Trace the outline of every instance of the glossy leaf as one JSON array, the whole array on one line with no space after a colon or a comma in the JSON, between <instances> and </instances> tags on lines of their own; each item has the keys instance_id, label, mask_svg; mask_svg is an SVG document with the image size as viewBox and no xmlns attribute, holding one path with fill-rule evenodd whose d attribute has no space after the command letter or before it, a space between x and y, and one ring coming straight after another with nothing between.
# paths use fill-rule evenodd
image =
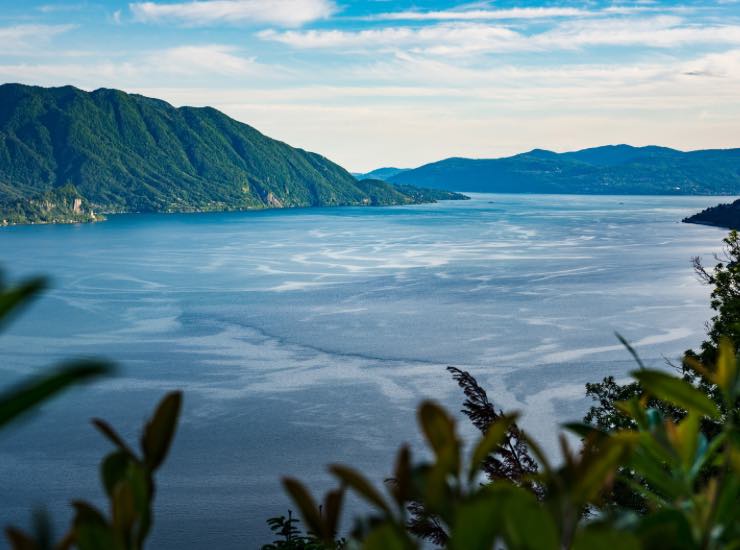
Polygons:
<instances>
[{"instance_id":1,"label":"glossy leaf","mask_svg":"<svg viewBox=\"0 0 740 550\"><path fill-rule=\"evenodd\" d=\"M600 527L595 527L582 530L577 534L571 550L593 550L597 549L614 550L643 550L639 540L633 535L627 532Z\"/></svg>"},{"instance_id":2,"label":"glossy leaf","mask_svg":"<svg viewBox=\"0 0 740 550\"><path fill-rule=\"evenodd\" d=\"M12 313L16 312L20 307L28 303L30 299L42 291L46 286L46 279L42 278L35 278L24 282L17 286L12 288L0 291L0 330L4 327Z\"/></svg>"},{"instance_id":3,"label":"glossy leaf","mask_svg":"<svg viewBox=\"0 0 740 550\"><path fill-rule=\"evenodd\" d=\"M365 477L355 470L351 468L341 465L333 465L328 469L345 484L351 488L368 502L387 514L391 514L390 508L380 494Z\"/></svg>"},{"instance_id":4,"label":"glossy leaf","mask_svg":"<svg viewBox=\"0 0 740 550\"><path fill-rule=\"evenodd\" d=\"M733 343L726 338L722 338L719 345L719 352L714 382L722 389L725 399L726 404L731 407L734 403L734 401L737 396L737 360Z\"/></svg>"},{"instance_id":5,"label":"glossy leaf","mask_svg":"<svg viewBox=\"0 0 740 550\"><path fill-rule=\"evenodd\" d=\"M104 460L101 465L101 480L108 496L111 497L117 484L125 478L129 462L131 458L128 454L122 451L109 454Z\"/></svg>"},{"instance_id":6,"label":"glossy leaf","mask_svg":"<svg viewBox=\"0 0 740 550\"><path fill-rule=\"evenodd\" d=\"M480 468L483 462L501 443L504 439L510 426L517 420L517 414L507 415L499 418L490 425L486 433L480 438L473 451L471 458L469 470L469 481L473 480Z\"/></svg>"},{"instance_id":7,"label":"glossy leaf","mask_svg":"<svg viewBox=\"0 0 740 550\"><path fill-rule=\"evenodd\" d=\"M283 485L286 490L299 508L304 521L312 532L321 537L325 536L325 528L317 505L312 496L302 483L292 478L283 478Z\"/></svg>"},{"instance_id":8,"label":"glossy leaf","mask_svg":"<svg viewBox=\"0 0 740 550\"><path fill-rule=\"evenodd\" d=\"M11 550L41 550L32 537L24 532L16 528L8 527L6 530L6 536L10 544Z\"/></svg>"},{"instance_id":9,"label":"glossy leaf","mask_svg":"<svg viewBox=\"0 0 740 550\"><path fill-rule=\"evenodd\" d=\"M622 335L617 332L615 334L617 338L628 351L638 365L642 370L647 370L643 362L636 351Z\"/></svg>"},{"instance_id":10,"label":"glossy leaf","mask_svg":"<svg viewBox=\"0 0 740 550\"><path fill-rule=\"evenodd\" d=\"M450 467L451 471L457 472L459 465L459 443L455 434L454 421L442 407L435 403L428 401L422 404L419 410L419 422L429 445L433 449L438 460L442 460Z\"/></svg>"},{"instance_id":11,"label":"glossy leaf","mask_svg":"<svg viewBox=\"0 0 740 550\"><path fill-rule=\"evenodd\" d=\"M403 506L407 501L411 499L413 480L412 478L411 455L408 445L404 445L399 449L394 470L394 477L391 481L390 488L396 502L399 506Z\"/></svg>"},{"instance_id":12,"label":"glossy leaf","mask_svg":"<svg viewBox=\"0 0 740 550\"><path fill-rule=\"evenodd\" d=\"M713 401L705 394L685 381L660 371L650 370L643 370L632 373L635 378L640 381L644 388L657 398L673 403L687 410L696 412L703 415L715 418L720 414L717 407Z\"/></svg>"},{"instance_id":13,"label":"glossy leaf","mask_svg":"<svg viewBox=\"0 0 740 550\"><path fill-rule=\"evenodd\" d=\"M174 436L181 408L182 398L182 392L176 391L168 394L162 399L150 421L145 426L141 441L141 445L144 455L144 459L149 468L155 470L162 464L167 454Z\"/></svg>"},{"instance_id":14,"label":"glossy leaf","mask_svg":"<svg viewBox=\"0 0 740 550\"><path fill-rule=\"evenodd\" d=\"M64 365L50 373L37 377L18 386L0 395L0 428L37 406L46 400L73 385L88 381L92 379L112 372L111 365L100 361L80 361Z\"/></svg>"},{"instance_id":15,"label":"glossy leaf","mask_svg":"<svg viewBox=\"0 0 740 550\"><path fill-rule=\"evenodd\" d=\"M325 500L323 509L327 533L334 537L338 529L344 495L344 489L340 488L327 493Z\"/></svg>"},{"instance_id":16,"label":"glossy leaf","mask_svg":"<svg viewBox=\"0 0 740 550\"><path fill-rule=\"evenodd\" d=\"M411 550L416 548L416 545L410 540L406 534L391 523L383 523L370 532L363 542L362 547L363 550Z\"/></svg>"},{"instance_id":17,"label":"glossy leaf","mask_svg":"<svg viewBox=\"0 0 740 550\"><path fill-rule=\"evenodd\" d=\"M135 459L136 456L126 443L114 429L104 420L95 418L91 421L94 426L120 450Z\"/></svg>"}]
</instances>

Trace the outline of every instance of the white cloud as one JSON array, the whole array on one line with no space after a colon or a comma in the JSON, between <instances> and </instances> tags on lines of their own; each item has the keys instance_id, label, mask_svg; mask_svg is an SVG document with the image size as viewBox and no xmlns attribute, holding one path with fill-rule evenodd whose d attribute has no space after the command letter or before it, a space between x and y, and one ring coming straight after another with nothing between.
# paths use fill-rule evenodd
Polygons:
<instances>
[{"instance_id":1,"label":"white cloud","mask_svg":"<svg viewBox=\"0 0 740 550\"><path fill-rule=\"evenodd\" d=\"M431 53L448 53L466 51L501 51L524 48L522 35L505 27L473 23L446 23L437 25L415 28L401 26L357 31L324 30L288 31L265 30L257 34L260 38L285 44L298 48L377 51L377 48L392 49L422 49Z\"/></svg>"},{"instance_id":2,"label":"white cloud","mask_svg":"<svg viewBox=\"0 0 740 550\"><path fill-rule=\"evenodd\" d=\"M163 70L172 74L189 75L216 74L234 76L253 74L257 71L259 66L254 58L247 58L239 56L235 47L220 45L198 45L196 46L181 46L164 50L159 53L149 56L148 61L152 67L159 67Z\"/></svg>"},{"instance_id":3,"label":"white cloud","mask_svg":"<svg viewBox=\"0 0 740 550\"><path fill-rule=\"evenodd\" d=\"M476 21L499 20L522 20L595 17L610 15L631 15L649 12L679 13L692 11L692 8L685 6L659 6L613 5L600 9L588 9L565 7L542 6L538 7L522 7L503 9L457 9L426 11L411 10L395 12L387 12L367 16L359 19L370 21Z\"/></svg>"},{"instance_id":4,"label":"white cloud","mask_svg":"<svg viewBox=\"0 0 740 550\"><path fill-rule=\"evenodd\" d=\"M5 27L0 27L0 53L7 54L11 54L24 53L35 48L40 44L44 44L57 35L67 32L75 28L75 25L45 25L28 24Z\"/></svg>"},{"instance_id":5,"label":"white cloud","mask_svg":"<svg viewBox=\"0 0 740 550\"><path fill-rule=\"evenodd\" d=\"M493 9L444 10L423 12L419 11L413 11L391 12L368 16L366 20L391 21L461 21L527 19L536 19L562 17L574 17L594 15L592 12L576 8L550 7L533 7L529 8Z\"/></svg>"},{"instance_id":6,"label":"white cloud","mask_svg":"<svg viewBox=\"0 0 740 550\"><path fill-rule=\"evenodd\" d=\"M81 63L12 63L0 64L0 81L15 81L50 86L72 84L85 89L94 89L102 86L120 88L127 90L164 78L173 82L199 80L205 77L222 77L233 80L247 76L264 75L266 69L253 58L240 56L237 49L229 46L215 44L211 45L187 45L156 51L146 52L127 61L116 61L104 60ZM269 74L272 78L282 75L280 67L270 67Z\"/></svg>"},{"instance_id":7,"label":"white cloud","mask_svg":"<svg viewBox=\"0 0 740 550\"><path fill-rule=\"evenodd\" d=\"M462 54L562 50L576 49L588 46L639 46L655 48L669 48L688 45L740 45L740 25L689 25L677 16L656 16L647 18L608 18L568 21L542 32L529 34L505 26L471 22L443 23L420 27L400 26L354 31L330 30L285 31L267 30L257 33L260 38L304 49L333 49L340 52L391 50L400 50L437 55L458 55Z\"/></svg>"},{"instance_id":8,"label":"white cloud","mask_svg":"<svg viewBox=\"0 0 740 550\"><path fill-rule=\"evenodd\" d=\"M135 19L142 22L153 22L172 21L189 25L207 25L217 23L248 24L272 24L281 26L294 27L331 16L338 9L332 0L201 0L188 2L170 3L142 2L128 4Z\"/></svg>"},{"instance_id":9,"label":"white cloud","mask_svg":"<svg viewBox=\"0 0 740 550\"><path fill-rule=\"evenodd\" d=\"M648 18L607 19L565 23L548 32L533 36L532 41L543 47L565 48L575 48L588 45L637 45L658 48L668 48L686 45L701 44L740 44L740 25L709 25L685 24L682 18L674 16L657 16Z\"/></svg>"}]
</instances>

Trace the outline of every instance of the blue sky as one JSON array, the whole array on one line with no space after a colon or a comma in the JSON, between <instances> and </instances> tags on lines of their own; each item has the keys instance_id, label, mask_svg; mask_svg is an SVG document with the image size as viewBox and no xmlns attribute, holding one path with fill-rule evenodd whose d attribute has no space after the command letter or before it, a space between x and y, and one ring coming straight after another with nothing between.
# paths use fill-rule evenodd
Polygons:
<instances>
[{"instance_id":1,"label":"blue sky","mask_svg":"<svg viewBox=\"0 0 740 550\"><path fill-rule=\"evenodd\" d=\"M477 2L378 0L159 0L126 2L114 0L23 1L0 0L0 82L19 82L49 86L71 84L87 89L113 87L164 99L176 105L211 105L279 140L322 153L351 170L362 171L385 165L413 166L451 156L496 157L539 147L562 151L606 143L659 144L685 149L740 146L740 2L599 1Z\"/></svg>"}]
</instances>

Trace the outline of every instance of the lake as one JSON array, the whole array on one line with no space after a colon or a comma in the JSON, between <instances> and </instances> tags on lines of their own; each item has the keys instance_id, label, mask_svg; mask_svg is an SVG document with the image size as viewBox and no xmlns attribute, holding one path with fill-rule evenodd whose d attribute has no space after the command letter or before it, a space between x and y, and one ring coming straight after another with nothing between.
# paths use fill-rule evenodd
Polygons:
<instances>
[{"instance_id":1,"label":"lake","mask_svg":"<svg viewBox=\"0 0 740 550\"><path fill-rule=\"evenodd\" d=\"M104 417L132 440L162 393L178 387L185 390L184 416L171 453L160 475L152 548L253 548L272 539L264 520L288 510L278 479L293 474L321 490L328 488L325 463L346 461L370 473L378 483L390 473L394 449L407 440L421 453L413 411L422 398L435 398L458 411L463 396L444 369L449 364L472 371L499 407L524 411L523 426L555 453L557 423L581 418L589 405L583 385L611 373L623 378L635 365L615 337L615 330L630 340L648 365L659 367L701 341L710 312L707 292L691 270L691 257L701 255L711 266L725 230L679 223L685 216L721 201L716 197L648 197L473 195L473 200L404 207L279 210L247 213L113 216L105 223L76 226L29 226L0 229L0 260L10 278L49 273L54 286L1 336L0 385L6 386L60 359L75 356L103 356L118 362L117 376L68 392L0 437L0 519L27 527L33 508L45 505L62 524L69 518L69 499L82 497L100 502L97 462L110 447L88 422L92 416ZM460 428L473 434L463 419Z\"/></svg>"}]
</instances>

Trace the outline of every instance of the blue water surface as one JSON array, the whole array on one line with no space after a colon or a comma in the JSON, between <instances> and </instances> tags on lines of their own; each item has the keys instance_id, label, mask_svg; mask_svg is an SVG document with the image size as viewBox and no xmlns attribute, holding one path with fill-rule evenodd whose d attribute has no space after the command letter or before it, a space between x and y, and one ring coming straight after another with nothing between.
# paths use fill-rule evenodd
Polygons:
<instances>
[{"instance_id":1,"label":"blue water surface","mask_svg":"<svg viewBox=\"0 0 740 550\"><path fill-rule=\"evenodd\" d=\"M329 487L326 462L349 462L370 473L378 484L390 473L393 451L406 440L421 452L414 416L415 407L423 398L435 398L457 411L463 398L444 368L451 364L474 372L499 407L524 411L523 425L555 455L557 424L581 418L588 405L582 386L611 373L622 377L635 366L614 335L616 330L630 340L648 365L659 367L701 341L709 317L708 292L694 276L689 260L698 254L711 263L725 233L722 229L679 223L683 217L718 202L716 197L607 197L512 195L475 195L472 201L403 207L281 210L245 213L114 216L100 224L13 227L0 230L0 260L11 280L38 273L51 275L53 288L6 331L0 341L0 386L7 386L58 360L74 356L104 356L118 362L116 377L71 391L0 437L0 520L27 527L33 508L45 506L61 528L70 517L69 500L82 497L102 504L96 464L110 446L88 423L93 415L106 418L132 440L161 394L176 387L186 390L184 415L172 452L160 475L152 548L254 548L271 539L264 519L288 510L279 481L282 475L296 475L321 492Z\"/></svg>"}]
</instances>

